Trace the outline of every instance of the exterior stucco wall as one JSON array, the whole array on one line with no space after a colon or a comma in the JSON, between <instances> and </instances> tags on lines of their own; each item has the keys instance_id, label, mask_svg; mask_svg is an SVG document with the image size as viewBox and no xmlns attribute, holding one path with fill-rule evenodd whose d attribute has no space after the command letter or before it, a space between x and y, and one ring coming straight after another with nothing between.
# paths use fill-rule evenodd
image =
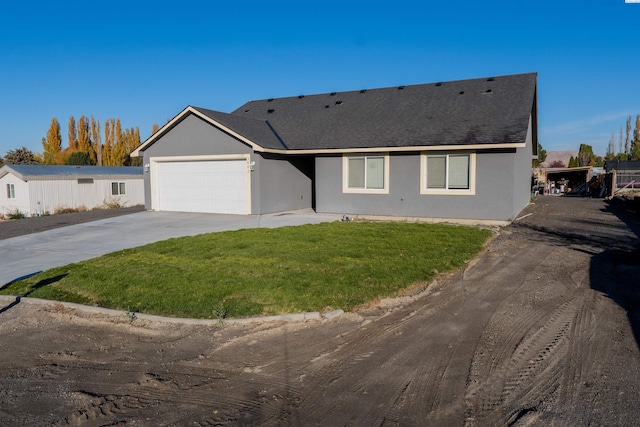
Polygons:
<instances>
[{"instance_id":1,"label":"exterior stucco wall","mask_svg":"<svg viewBox=\"0 0 640 427\"><path fill-rule=\"evenodd\" d=\"M475 195L420 195L420 153L391 154L389 158L389 194L345 194L342 190L342 159L341 155L316 158L316 211L326 213L435 218L508 221L514 218L514 158L517 151L512 150L476 152L476 188Z\"/></svg>"},{"instance_id":2,"label":"exterior stucco wall","mask_svg":"<svg viewBox=\"0 0 640 427\"><path fill-rule=\"evenodd\" d=\"M169 157L215 155L242 154L253 153L251 148L193 115L189 115L143 152L143 165L149 165L151 157ZM144 178L145 194L145 209L151 209L151 189L150 174L145 168ZM257 206L258 200L252 197L252 207ZM254 182L256 175L252 173L252 190Z\"/></svg>"},{"instance_id":3,"label":"exterior stucco wall","mask_svg":"<svg viewBox=\"0 0 640 427\"><path fill-rule=\"evenodd\" d=\"M522 210L529 204L531 197L532 158L533 148L533 143L532 121L531 119L527 134L526 143L526 147L517 149L515 161L513 196L513 218L515 219Z\"/></svg>"},{"instance_id":4,"label":"exterior stucco wall","mask_svg":"<svg viewBox=\"0 0 640 427\"><path fill-rule=\"evenodd\" d=\"M258 193L260 210L261 214L308 208L312 208L313 164L313 158L300 158L293 156L287 159L281 156L265 155L258 155L259 161L256 162L256 169L253 173L259 176L258 186L254 186L254 193Z\"/></svg>"},{"instance_id":5,"label":"exterior stucco wall","mask_svg":"<svg viewBox=\"0 0 640 427\"><path fill-rule=\"evenodd\" d=\"M251 214L259 214L306 208L311 207L312 191L312 174L306 174L298 167L294 158L290 160L281 156L271 156L253 152L252 148L195 116L189 115L144 151L143 165L149 164L151 158L165 157L231 155L236 154L250 154L250 162L254 163L251 173ZM144 181L145 187L145 208L152 209L150 172L145 171Z\"/></svg>"}]
</instances>

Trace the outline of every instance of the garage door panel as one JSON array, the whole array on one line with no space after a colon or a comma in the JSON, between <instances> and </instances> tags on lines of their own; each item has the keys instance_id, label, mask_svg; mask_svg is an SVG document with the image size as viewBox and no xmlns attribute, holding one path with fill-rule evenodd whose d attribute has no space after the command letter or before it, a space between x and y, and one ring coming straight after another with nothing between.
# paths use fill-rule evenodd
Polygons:
<instances>
[{"instance_id":1,"label":"garage door panel","mask_svg":"<svg viewBox=\"0 0 640 427\"><path fill-rule=\"evenodd\" d=\"M213 213L242 214L249 214L249 174L246 160L213 160L209 161L159 162L155 163L157 190L157 209L167 211L204 212Z\"/></svg>"}]
</instances>

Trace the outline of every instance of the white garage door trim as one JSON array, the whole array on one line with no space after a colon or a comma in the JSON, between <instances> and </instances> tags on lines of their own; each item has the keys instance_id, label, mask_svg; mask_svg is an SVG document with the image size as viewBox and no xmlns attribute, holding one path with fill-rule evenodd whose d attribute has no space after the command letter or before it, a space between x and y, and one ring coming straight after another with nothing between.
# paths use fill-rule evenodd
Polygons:
<instances>
[{"instance_id":1,"label":"white garage door trim","mask_svg":"<svg viewBox=\"0 0 640 427\"><path fill-rule=\"evenodd\" d=\"M151 206L154 211L165 210L238 214L251 214L251 193L250 158L249 154L237 155L191 156L154 157L149 159L150 164ZM161 187L167 184L165 176L161 176L159 170L165 164L174 163L176 167L182 166L186 163L192 163L194 174L198 166L215 167L217 161L222 169L234 176L224 180L224 186L216 187L215 183L194 179L175 183L191 189L191 184L202 185L207 189L224 197L225 190L233 190L235 200L210 199L205 206L193 206L186 201L177 208L175 200L169 209L164 206L167 202L161 198Z\"/></svg>"}]
</instances>

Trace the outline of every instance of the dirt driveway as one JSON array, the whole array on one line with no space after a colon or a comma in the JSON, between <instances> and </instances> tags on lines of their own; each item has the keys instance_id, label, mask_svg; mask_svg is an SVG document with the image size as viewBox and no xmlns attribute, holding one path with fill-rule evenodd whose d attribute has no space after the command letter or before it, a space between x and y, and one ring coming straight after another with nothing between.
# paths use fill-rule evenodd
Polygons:
<instances>
[{"instance_id":1,"label":"dirt driveway","mask_svg":"<svg viewBox=\"0 0 640 427\"><path fill-rule=\"evenodd\" d=\"M57 306L42 309L20 303L0 313L0 425L104 426L265 425L270 426L483 425L637 425L639 417L640 353L638 349L640 285L637 221L623 212L615 214L599 199L541 198L521 215L529 215L501 230L484 255L457 274L432 285L422 296L396 301L330 320L283 324L204 326L179 325L84 314Z\"/></svg>"}]
</instances>

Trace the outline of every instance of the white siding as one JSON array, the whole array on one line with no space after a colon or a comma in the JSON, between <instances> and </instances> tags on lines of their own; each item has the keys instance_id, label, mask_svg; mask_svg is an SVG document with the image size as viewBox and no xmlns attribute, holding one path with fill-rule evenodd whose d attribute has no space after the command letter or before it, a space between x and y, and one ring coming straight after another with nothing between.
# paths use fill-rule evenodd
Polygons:
<instances>
[{"instance_id":1,"label":"white siding","mask_svg":"<svg viewBox=\"0 0 640 427\"><path fill-rule=\"evenodd\" d=\"M92 183L79 184L77 179L33 181L29 182L31 198L31 214L41 214L47 212L53 215L58 209L69 208L75 209L82 208L91 209L99 207L112 200L118 201L122 206L131 206L144 204L144 186L142 177L135 179L121 179L115 177L107 179L94 179ZM126 195L111 196L111 182L125 182Z\"/></svg>"},{"instance_id":2,"label":"white siding","mask_svg":"<svg viewBox=\"0 0 640 427\"><path fill-rule=\"evenodd\" d=\"M4 215L10 212L13 212L17 210L25 214L30 214L30 206L28 184L12 174L10 172L0 179L0 214ZM15 198L10 200L7 196L7 184L14 184Z\"/></svg>"},{"instance_id":3,"label":"white siding","mask_svg":"<svg viewBox=\"0 0 640 427\"><path fill-rule=\"evenodd\" d=\"M117 201L123 206L144 205L144 186L143 177L135 178L102 177L93 179L93 183L79 184L77 178L69 179L52 179L32 180L24 182L10 173L1 178L0 199L0 213L5 214L16 209L30 216L41 215L46 213L53 214L59 209L66 208L76 209L81 208L92 209L102 206L109 201ZM124 195L111 196L111 182L124 182L126 190ZM14 183L16 199L7 199L6 183Z\"/></svg>"}]
</instances>

